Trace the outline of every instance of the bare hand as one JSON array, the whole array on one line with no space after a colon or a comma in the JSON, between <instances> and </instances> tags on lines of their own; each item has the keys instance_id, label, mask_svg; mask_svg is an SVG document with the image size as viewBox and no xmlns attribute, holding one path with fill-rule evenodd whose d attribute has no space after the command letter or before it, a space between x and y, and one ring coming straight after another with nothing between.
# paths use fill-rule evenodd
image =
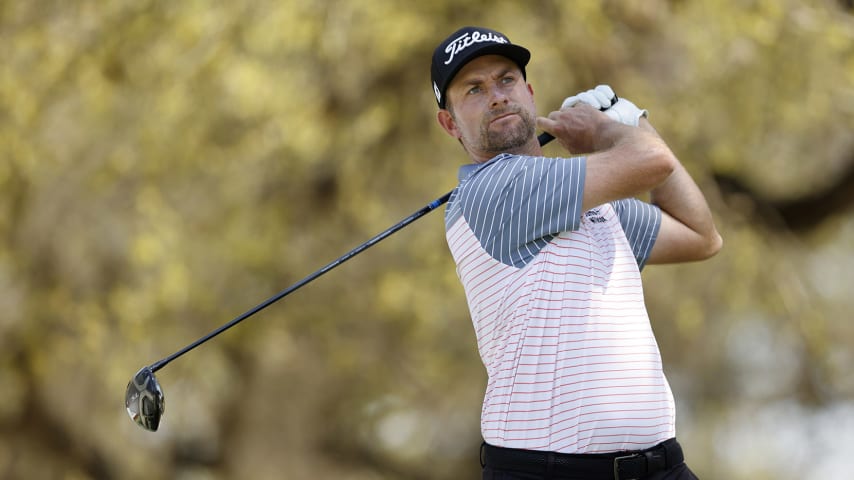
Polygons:
<instances>
[{"instance_id":1,"label":"bare hand","mask_svg":"<svg viewBox=\"0 0 854 480\"><path fill-rule=\"evenodd\" d=\"M596 151L603 147L599 134L603 126L614 121L604 113L584 103L578 103L572 107L552 112L546 117L538 117L537 124L540 129L551 134L559 141L562 146L572 153L588 153Z\"/></svg>"}]
</instances>

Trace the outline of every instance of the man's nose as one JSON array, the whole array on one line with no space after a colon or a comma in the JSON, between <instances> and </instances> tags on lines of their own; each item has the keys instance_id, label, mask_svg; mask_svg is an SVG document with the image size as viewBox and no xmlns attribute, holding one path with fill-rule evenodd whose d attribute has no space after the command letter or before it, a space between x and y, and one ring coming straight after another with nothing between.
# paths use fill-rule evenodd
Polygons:
<instances>
[{"instance_id":1,"label":"man's nose","mask_svg":"<svg viewBox=\"0 0 854 480\"><path fill-rule=\"evenodd\" d=\"M503 89L499 88L494 88L491 90L490 103L491 107L497 107L508 103L509 100L507 94Z\"/></svg>"}]
</instances>

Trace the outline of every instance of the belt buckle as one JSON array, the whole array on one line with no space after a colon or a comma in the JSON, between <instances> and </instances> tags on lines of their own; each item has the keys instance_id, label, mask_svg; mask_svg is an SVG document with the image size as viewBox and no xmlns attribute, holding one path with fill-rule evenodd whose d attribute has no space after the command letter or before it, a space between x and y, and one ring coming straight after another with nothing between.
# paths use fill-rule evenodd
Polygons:
<instances>
[{"instance_id":1,"label":"belt buckle","mask_svg":"<svg viewBox=\"0 0 854 480\"><path fill-rule=\"evenodd\" d=\"M614 480L639 480L636 478L626 478L624 479L620 477L619 464L620 461L640 457L642 457L642 455L638 453L633 454L624 456L615 457L613 462L614 476Z\"/></svg>"}]
</instances>

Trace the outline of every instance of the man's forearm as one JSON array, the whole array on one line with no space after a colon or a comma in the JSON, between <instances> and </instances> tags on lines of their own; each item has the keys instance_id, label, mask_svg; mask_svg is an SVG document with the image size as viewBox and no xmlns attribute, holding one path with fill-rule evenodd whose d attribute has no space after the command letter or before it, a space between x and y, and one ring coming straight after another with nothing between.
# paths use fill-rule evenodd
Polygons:
<instances>
[{"instance_id":1,"label":"man's forearm","mask_svg":"<svg viewBox=\"0 0 854 480\"><path fill-rule=\"evenodd\" d=\"M666 219L669 237L667 243L670 251L664 252L664 258L659 258L664 262L697 260L707 258L713 255L721 248L722 240L715 226L712 214L704 195L682 164L678 162L668 178L650 191L650 200L668 216L680 224L676 229L671 224L670 219ZM655 132L654 128L645 119L640 122L640 127L646 130ZM655 252L658 256L663 252Z\"/></svg>"},{"instance_id":2,"label":"man's forearm","mask_svg":"<svg viewBox=\"0 0 854 480\"><path fill-rule=\"evenodd\" d=\"M679 164L665 181L650 192L651 202L675 219L703 237L710 238L717 234L711 212L703 194L683 166Z\"/></svg>"}]
</instances>

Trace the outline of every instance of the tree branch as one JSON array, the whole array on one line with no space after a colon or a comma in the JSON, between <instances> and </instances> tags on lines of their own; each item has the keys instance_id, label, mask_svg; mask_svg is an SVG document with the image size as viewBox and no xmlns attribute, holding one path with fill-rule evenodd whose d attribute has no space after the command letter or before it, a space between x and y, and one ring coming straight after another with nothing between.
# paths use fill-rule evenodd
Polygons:
<instances>
[{"instance_id":1,"label":"tree branch","mask_svg":"<svg viewBox=\"0 0 854 480\"><path fill-rule=\"evenodd\" d=\"M780 229L786 228L796 233L806 233L817 227L829 218L847 210L854 204L854 152L852 152L845 171L835 177L835 181L823 189L795 199L776 200L768 198L735 177L716 173L714 179L725 198L731 198L737 195L748 197L756 207L755 214L762 223L771 228Z\"/></svg>"}]
</instances>

